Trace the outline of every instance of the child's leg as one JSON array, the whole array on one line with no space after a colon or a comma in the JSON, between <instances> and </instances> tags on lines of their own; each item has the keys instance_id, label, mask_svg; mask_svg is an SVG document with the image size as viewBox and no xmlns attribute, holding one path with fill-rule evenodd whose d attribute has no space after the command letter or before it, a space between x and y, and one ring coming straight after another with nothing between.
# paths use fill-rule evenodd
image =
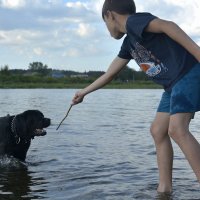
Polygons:
<instances>
[{"instance_id":1,"label":"child's leg","mask_svg":"<svg viewBox=\"0 0 200 200\"><path fill-rule=\"evenodd\" d=\"M158 112L151 127L151 133L153 137L155 143L157 155L157 160L159 172L159 181L158 192L171 192L172 188L172 175L173 155L173 151L171 142L168 133L169 121L170 117L168 113L166 113Z\"/></svg>"},{"instance_id":2,"label":"child's leg","mask_svg":"<svg viewBox=\"0 0 200 200\"><path fill-rule=\"evenodd\" d=\"M200 183L200 146L198 142L189 131L189 124L193 115L192 113L177 113L179 114L175 114L170 117L169 130L169 134L172 139L177 143L185 155L186 158L189 162L191 166L199 181Z\"/></svg>"}]
</instances>

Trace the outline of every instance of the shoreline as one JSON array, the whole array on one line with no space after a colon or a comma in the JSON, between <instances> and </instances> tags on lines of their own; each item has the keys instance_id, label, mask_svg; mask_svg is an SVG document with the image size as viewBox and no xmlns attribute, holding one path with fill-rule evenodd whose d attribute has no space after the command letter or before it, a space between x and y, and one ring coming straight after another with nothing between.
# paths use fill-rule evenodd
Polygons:
<instances>
[{"instance_id":1,"label":"shoreline","mask_svg":"<svg viewBox=\"0 0 200 200\"><path fill-rule=\"evenodd\" d=\"M42 89L81 89L89 85L90 83L48 83L36 83L34 82L30 83L23 82L25 83L0 83L0 89ZM160 86L150 81L138 81L136 82L130 82L126 83L112 82L104 87L102 88L107 89L162 89L162 86Z\"/></svg>"}]
</instances>

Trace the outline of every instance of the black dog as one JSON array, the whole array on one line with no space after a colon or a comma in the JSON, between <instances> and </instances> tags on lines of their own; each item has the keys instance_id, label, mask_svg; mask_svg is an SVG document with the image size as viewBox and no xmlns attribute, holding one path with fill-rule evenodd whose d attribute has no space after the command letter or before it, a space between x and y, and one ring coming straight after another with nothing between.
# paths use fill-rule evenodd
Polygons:
<instances>
[{"instance_id":1,"label":"black dog","mask_svg":"<svg viewBox=\"0 0 200 200\"><path fill-rule=\"evenodd\" d=\"M46 135L46 131L42 129L48 127L50 124L50 119L44 117L43 113L37 110L28 110L20 114L13 116L0 117L0 155L7 155L12 156L22 161L25 161L27 152L29 148L31 143L31 139L34 139L35 136L42 136Z\"/></svg>"}]
</instances>

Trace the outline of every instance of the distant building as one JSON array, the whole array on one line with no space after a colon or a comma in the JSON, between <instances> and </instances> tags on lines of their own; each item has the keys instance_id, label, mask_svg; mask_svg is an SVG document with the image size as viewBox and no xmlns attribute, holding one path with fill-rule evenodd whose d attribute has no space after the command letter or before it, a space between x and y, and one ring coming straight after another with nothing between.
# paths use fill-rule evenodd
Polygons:
<instances>
[{"instance_id":1,"label":"distant building","mask_svg":"<svg viewBox=\"0 0 200 200\"><path fill-rule=\"evenodd\" d=\"M54 78L62 78L66 76L61 72L57 71L59 72L52 72L51 76Z\"/></svg>"},{"instance_id":2,"label":"distant building","mask_svg":"<svg viewBox=\"0 0 200 200\"><path fill-rule=\"evenodd\" d=\"M38 72L34 72L28 71L22 75L27 76L36 76L40 74Z\"/></svg>"},{"instance_id":3,"label":"distant building","mask_svg":"<svg viewBox=\"0 0 200 200\"><path fill-rule=\"evenodd\" d=\"M77 75L72 75L69 77L74 78L88 78L88 75L86 74L75 74Z\"/></svg>"}]
</instances>

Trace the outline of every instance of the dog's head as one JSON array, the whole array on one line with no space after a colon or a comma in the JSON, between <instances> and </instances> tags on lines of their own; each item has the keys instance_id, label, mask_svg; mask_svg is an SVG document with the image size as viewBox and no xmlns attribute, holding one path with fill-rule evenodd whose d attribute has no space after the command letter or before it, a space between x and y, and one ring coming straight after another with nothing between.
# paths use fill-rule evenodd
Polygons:
<instances>
[{"instance_id":1,"label":"dog's head","mask_svg":"<svg viewBox=\"0 0 200 200\"><path fill-rule=\"evenodd\" d=\"M43 113L37 110L28 110L24 112L15 116L15 118L13 121L13 128L16 133L15 133L20 139L29 140L33 139L36 136L42 136L46 135L46 131L43 129L46 128L50 125L50 119L44 117Z\"/></svg>"}]
</instances>

